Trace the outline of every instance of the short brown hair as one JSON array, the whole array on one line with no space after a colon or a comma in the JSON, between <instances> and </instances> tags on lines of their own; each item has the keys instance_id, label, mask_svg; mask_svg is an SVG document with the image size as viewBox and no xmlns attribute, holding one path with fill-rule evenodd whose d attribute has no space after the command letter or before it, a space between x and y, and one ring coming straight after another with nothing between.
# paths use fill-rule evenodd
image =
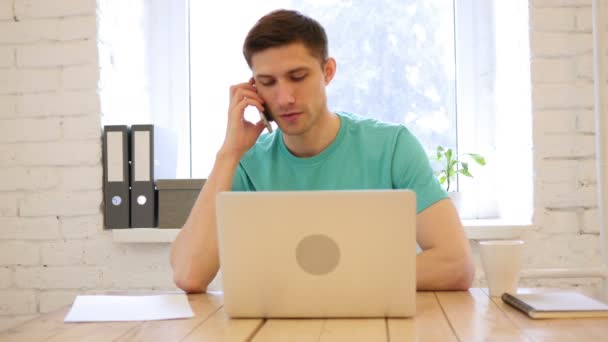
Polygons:
<instances>
[{"instance_id":1,"label":"short brown hair","mask_svg":"<svg viewBox=\"0 0 608 342\"><path fill-rule=\"evenodd\" d=\"M324 28L315 20L296 11L282 9L271 12L259 19L249 32L243 44L243 53L249 67L251 67L251 59L254 54L269 48L281 46L297 42L303 43L309 50L312 55L320 60L321 64L328 58L328 46L327 37Z\"/></svg>"}]
</instances>

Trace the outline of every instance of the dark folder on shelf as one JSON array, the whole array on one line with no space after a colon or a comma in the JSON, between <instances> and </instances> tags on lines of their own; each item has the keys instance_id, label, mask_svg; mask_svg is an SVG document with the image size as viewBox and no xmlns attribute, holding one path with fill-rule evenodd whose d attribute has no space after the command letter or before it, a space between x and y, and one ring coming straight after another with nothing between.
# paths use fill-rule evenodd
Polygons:
<instances>
[{"instance_id":1,"label":"dark folder on shelf","mask_svg":"<svg viewBox=\"0 0 608 342\"><path fill-rule=\"evenodd\" d=\"M156 205L154 179L154 129L153 125L132 125L130 134L131 158L131 226L133 228L155 227L155 213Z\"/></svg>"},{"instance_id":2,"label":"dark folder on shelf","mask_svg":"<svg viewBox=\"0 0 608 342\"><path fill-rule=\"evenodd\" d=\"M104 126L103 143L104 187L104 216L105 228L109 229L120 228L129 228L130 215L129 186L129 172L128 127L123 125L110 125Z\"/></svg>"}]
</instances>

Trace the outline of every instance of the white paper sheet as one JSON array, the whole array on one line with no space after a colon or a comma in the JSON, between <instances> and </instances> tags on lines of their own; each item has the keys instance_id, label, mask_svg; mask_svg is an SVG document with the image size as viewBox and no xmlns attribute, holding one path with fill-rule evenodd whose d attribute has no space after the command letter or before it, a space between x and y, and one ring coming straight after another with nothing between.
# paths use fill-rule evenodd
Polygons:
<instances>
[{"instance_id":1,"label":"white paper sheet","mask_svg":"<svg viewBox=\"0 0 608 342\"><path fill-rule=\"evenodd\" d=\"M161 320L166 319L188 318L194 316L185 294L171 294L169 295L122 296L96 295L89 295L77 296L69 312L64 319L65 322L88 322L121 321Z\"/></svg>"}]
</instances>

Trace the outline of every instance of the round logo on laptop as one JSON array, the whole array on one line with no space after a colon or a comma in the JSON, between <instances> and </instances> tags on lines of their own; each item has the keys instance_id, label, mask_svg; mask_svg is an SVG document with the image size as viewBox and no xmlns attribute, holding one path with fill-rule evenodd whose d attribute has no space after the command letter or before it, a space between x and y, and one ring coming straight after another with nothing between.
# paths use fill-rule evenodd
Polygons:
<instances>
[{"instance_id":1,"label":"round logo on laptop","mask_svg":"<svg viewBox=\"0 0 608 342\"><path fill-rule=\"evenodd\" d=\"M340 257L340 251L338 246L335 241L326 235L317 234L304 237L298 244L296 250L296 260L301 268L308 273L315 275L323 275L332 272L338 265Z\"/></svg>"}]
</instances>

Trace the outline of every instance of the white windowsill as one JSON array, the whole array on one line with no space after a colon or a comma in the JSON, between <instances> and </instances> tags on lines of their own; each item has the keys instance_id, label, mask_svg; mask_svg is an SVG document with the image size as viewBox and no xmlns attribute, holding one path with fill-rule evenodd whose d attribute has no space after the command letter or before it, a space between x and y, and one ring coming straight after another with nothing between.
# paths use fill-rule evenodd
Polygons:
<instances>
[{"instance_id":1,"label":"white windowsill","mask_svg":"<svg viewBox=\"0 0 608 342\"><path fill-rule=\"evenodd\" d=\"M467 237L471 240L502 239L517 239L521 237L522 231L531 227L531 224L519 223L502 220L493 220L463 220ZM174 240L180 229L156 228L132 228L130 229L116 229L112 230L113 241L120 243L170 243Z\"/></svg>"},{"instance_id":2,"label":"white windowsill","mask_svg":"<svg viewBox=\"0 0 608 342\"><path fill-rule=\"evenodd\" d=\"M532 228L532 224L524 222L517 222L509 220L499 219L480 219L476 220L462 220L467 237L471 240L509 239L520 239L523 231Z\"/></svg>"}]
</instances>

